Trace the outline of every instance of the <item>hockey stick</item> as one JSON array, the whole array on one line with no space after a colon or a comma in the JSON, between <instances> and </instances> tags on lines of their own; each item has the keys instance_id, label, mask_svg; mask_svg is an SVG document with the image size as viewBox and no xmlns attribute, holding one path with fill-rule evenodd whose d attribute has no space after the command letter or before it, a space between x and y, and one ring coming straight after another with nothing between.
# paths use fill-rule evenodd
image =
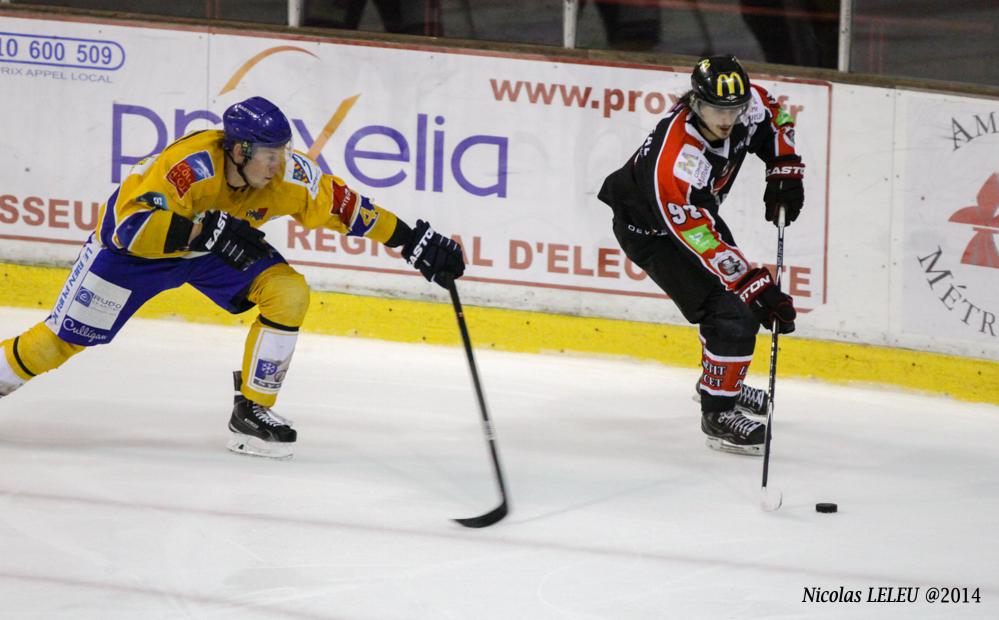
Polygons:
<instances>
[{"instance_id":1,"label":"hockey stick","mask_svg":"<svg viewBox=\"0 0 999 620\"><path fill-rule=\"evenodd\" d=\"M768 489L769 462L770 458L774 407L776 373L778 349L778 339L779 331L776 317L772 325L772 333L770 357L768 408L764 447L762 471L761 506L765 511L775 511L782 506L782 492L778 489ZM775 283L779 292L781 285L781 276L783 261L784 231L785 223L785 207L780 207L778 211L777 227L778 233Z\"/></svg>"},{"instance_id":2,"label":"hockey stick","mask_svg":"<svg viewBox=\"0 0 999 620\"><path fill-rule=\"evenodd\" d=\"M502 500L499 506L485 514L475 517L453 519L460 525L471 528L481 528L490 526L502 520L508 514L508 498L498 454L494 430L488 415L470 340L454 279L449 281L448 286L456 317L463 341L469 367L477 397L482 420L482 427L490 449L495 474Z\"/></svg>"}]
</instances>

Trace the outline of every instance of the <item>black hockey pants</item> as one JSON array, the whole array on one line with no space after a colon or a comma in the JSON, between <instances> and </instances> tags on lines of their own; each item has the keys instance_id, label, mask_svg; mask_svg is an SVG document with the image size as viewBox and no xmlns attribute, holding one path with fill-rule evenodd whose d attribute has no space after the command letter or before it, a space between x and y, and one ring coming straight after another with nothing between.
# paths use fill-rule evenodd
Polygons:
<instances>
[{"instance_id":1,"label":"black hockey pants","mask_svg":"<svg viewBox=\"0 0 999 620\"><path fill-rule=\"evenodd\" d=\"M626 224L615 219L614 232L623 250L629 259L644 270L661 289L668 294L689 322L699 326L703 347L715 355L739 357L752 356L760 325L746 305L733 293L728 291L711 275L696 263L696 259L667 233L662 235L641 234L629 230ZM702 394L702 411L724 411L732 408L735 398Z\"/></svg>"}]
</instances>

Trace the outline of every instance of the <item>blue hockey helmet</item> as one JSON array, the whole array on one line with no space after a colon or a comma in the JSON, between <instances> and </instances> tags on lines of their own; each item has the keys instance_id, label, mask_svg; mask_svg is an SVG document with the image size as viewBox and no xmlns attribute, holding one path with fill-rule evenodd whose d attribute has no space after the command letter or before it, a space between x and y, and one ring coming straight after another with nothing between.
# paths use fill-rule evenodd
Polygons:
<instances>
[{"instance_id":1,"label":"blue hockey helmet","mask_svg":"<svg viewBox=\"0 0 999 620\"><path fill-rule=\"evenodd\" d=\"M288 144L292 138L291 128L287 118L276 105L262 97L256 96L234 104L225 110L223 117L224 140L223 145L227 152L234 144L241 143L247 156L252 156L253 146L278 147Z\"/></svg>"}]
</instances>

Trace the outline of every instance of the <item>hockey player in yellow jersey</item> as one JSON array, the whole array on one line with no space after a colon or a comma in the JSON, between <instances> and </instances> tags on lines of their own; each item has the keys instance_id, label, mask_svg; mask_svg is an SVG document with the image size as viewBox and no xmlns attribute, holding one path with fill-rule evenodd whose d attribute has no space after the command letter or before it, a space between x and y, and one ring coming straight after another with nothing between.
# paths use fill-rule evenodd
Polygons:
<instances>
[{"instance_id":1,"label":"hockey player in yellow jersey","mask_svg":"<svg viewBox=\"0 0 999 620\"><path fill-rule=\"evenodd\" d=\"M280 458L291 457L297 434L288 420L272 411L288 369L309 303L309 288L305 281L265 239L258 227L275 217L290 216L308 228L326 228L351 236L364 236L391 247L402 247L402 256L428 279L445 287L464 272L464 261L460 246L419 219L414 228L350 188L336 176L325 174L306 156L291 149L291 129L286 117L274 104L259 96L229 106L223 116L223 129L194 132L167 146L162 152L137 163L101 209L96 230L85 243L49 316L22 334L0 343L0 398L36 376L53 369L89 346L109 343L140 306L160 292L188 283L232 314L258 307L259 312L247 336L241 370L234 373L237 392L229 425L232 435L228 448L237 452Z\"/></svg>"}]
</instances>

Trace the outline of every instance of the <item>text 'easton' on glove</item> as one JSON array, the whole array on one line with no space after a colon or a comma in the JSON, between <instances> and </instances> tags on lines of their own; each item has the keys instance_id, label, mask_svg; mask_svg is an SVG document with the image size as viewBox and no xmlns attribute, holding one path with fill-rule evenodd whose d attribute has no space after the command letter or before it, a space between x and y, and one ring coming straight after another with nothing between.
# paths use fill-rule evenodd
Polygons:
<instances>
[{"instance_id":1,"label":"text 'easton' on glove","mask_svg":"<svg viewBox=\"0 0 999 620\"><path fill-rule=\"evenodd\" d=\"M447 289L451 281L458 278L463 274L465 263L461 248L457 242L434 231L426 221L418 220L409 238L403 246L402 253L407 262L417 268L428 281L432 281Z\"/></svg>"},{"instance_id":2,"label":"text 'easton' on glove","mask_svg":"<svg viewBox=\"0 0 999 620\"><path fill-rule=\"evenodd\" d=\"M217 255L234 268L244 271L257 261L269 254L271 249L264 239L264 233L252 227L248 222L221 211L208 211L202 220L202 232L192 240L188 246L190 250L210 252Z\"/></svg>"},{"instance_id":3,"label":"text 'easton' on glove","mask_svg":"<svg viewBox=\"0 0 999 620\"><path fill-rule=\"evenodd\" d=\"M784 155L775 159L766 169L766 187L764 197L766 220L777 224L778 210L782 205L785 209L785 225L789 224L797 218L802 208L804 197L803 183L804 165L798 155Z\"/></svg>"},{"instance_id":4,"label":"text 'easton' on glove","mask_svg":"<svg viewBox=\"0 0 999 620\"><path fill-rule=\"evenodd\" d=\"M796 314L792 297L784 293L777 288L769 271L761 268L756 268L749 271L738 283L735 291L741 300L748 306L762 326L770 330L774 322L777 321L779 333L786 334L794 331Z\"/></svg>"}]
</instances>

